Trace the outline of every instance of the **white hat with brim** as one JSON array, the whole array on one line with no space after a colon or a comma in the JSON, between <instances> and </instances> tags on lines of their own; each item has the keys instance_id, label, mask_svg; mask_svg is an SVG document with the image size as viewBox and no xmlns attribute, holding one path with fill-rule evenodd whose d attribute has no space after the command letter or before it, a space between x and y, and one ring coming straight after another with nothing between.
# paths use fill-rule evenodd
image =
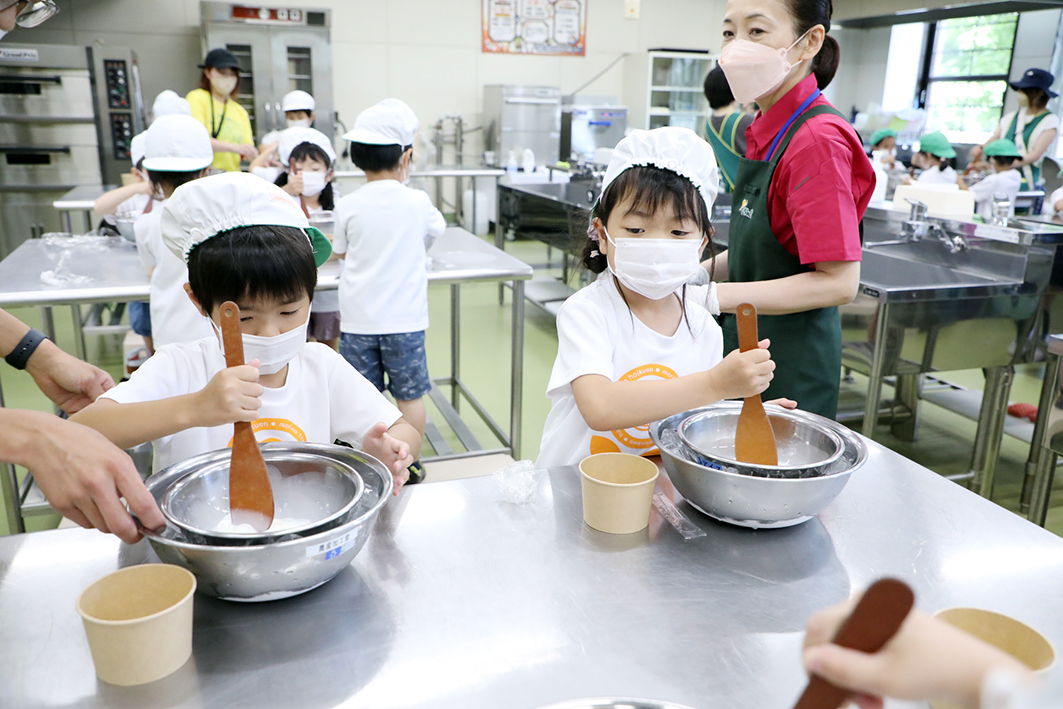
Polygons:
<instances>
[{"instance_id":1,"label":"white hat with brim","mask_svg":"<svg viewBox=\"0 0 1063 709\"><path fill-rule=\"evenodd\" d=\"M300 111L313 112L316 107L316 101L309 93L299 90L295 90L286 94L282 100L282 111L286 112L293 111Z\"/></svg>"},{"instance_id":2,"label":"white hat with brim","mask_svg":"<svg viewBox=\"0 0 1063 709\"><path fill-rule=\"evenodd\" d=\"M608 165L602 184L602 194L619 175L632 167L651 166L671 171L687 179L695 186L705 203L706 209L710 214L719 190L719 169L712 147L689 128L669 126L648 130L634 130L617 144Z\"/></svg>"},{"instance_id":3,"label":"white hat with brim","mask_svg":"<svg viewBox=\"0 0 1063 709\"><path fill-rule=\"evenodd\" d=\"M283 165L288 166L290 156L294 149L303 143L310 143L318 147L328 156L330 163L334 163L336 159L336 154L331 140L321 132L315 129L301 126L295 126L284 130L280 133L278 141L278 157Z\"/></svg>"},{"instance_id":4,"label":"white hat with brim","mask_svg":"<svg viewBox=\"0 0 1063 709\"><path fill-rule=\"evenodd\" d=\"M186 99L180 96L172 90L166 89L158 94L154 101L152 109L152 113L154 120L165 115L186 115L191 116L192 112L190 104Z\"/></svg>"},{"instance_id":5,"label":"white hat with brim","mask_svg":"<svg viewBox=\"0 0 1063 709\"><path fill-rule=\"evenodd\" d=\"M240 172L229 172L193 180L178 187L163 208L161 219L162 240L169 250L186 262L195 247L219 234L241 227L259 225L294 227L306 234L314 253L316 265L320 267L331 254L331 245L323 233L310 225L298 202L280 188L252 174Z\"/></svg>"},{"instance_id":6,"label":"white hat with brim","mask_svg":"<svg viewBox=\"0 0 1063 709\"><path fill-rule=\"evenodd\" d=\"M133 137L130 142L130 156L131 162L134 167L138 167L141 160L145 159L145 147L147 136L147 131L138 134Z\"/></svg>"},{"instance_id":7,"label":"white hat with brim","mask_svg":"<svg viewBox=\"0 0 1063 709\"><path fill-rule=\"evenodd\" d=\"M346 140L357 143L373 145L398 145L402 147L411 146L419 128L419 122L414 112L407 104L397 99L387 99L361 112L356 119L353 128L342 137Z\"/></svg>"},{"instance_id":8,"label":"white hat with brim","mask_svg":"<svg viewBox=\"0 0 1063 709\"><path fill-rule=\"evenodd\" d=\"M194 118L186 115L168 115L157 118L146 132L144 150L145 154L143 166L147 170L173 172L188 172L205 169L213 163L214 155L210 140L210 136L204 125Z\"/></svg>"}]
</instances>

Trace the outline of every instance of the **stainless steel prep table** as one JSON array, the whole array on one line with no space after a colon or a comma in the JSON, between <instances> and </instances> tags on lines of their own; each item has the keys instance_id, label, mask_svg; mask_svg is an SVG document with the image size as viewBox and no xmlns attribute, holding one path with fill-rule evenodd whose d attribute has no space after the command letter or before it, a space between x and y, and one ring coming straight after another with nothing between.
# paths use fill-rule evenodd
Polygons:
<instances>
[{"instance_id":1,"label":"stainless steel prep table","mask_svg":"<svg viewBox=\"0 0 1063 709\"><path fill-rule=\"evenodd\" d=\"M53 208L60 213L61 220L66 232L73 233L71 221L71 212L83 212L86 230L91 231L95 226L92 222L92 215L94 211L96 198L116 187L112 185L82 185L74 188L52 203Z\"/></svg>"},{"instance_id":2,"label":"stainless steel prep table","mask_svg":"<svg viewBox=\"0 0 1063 709\"><path fill-rule=\"evenodd\" d=\"M625 536L604 535L583 526L577 469L550 470L527 508L505 503L491 476L411 487L389 502L365 550L336 579L303 597L263 604L239 604L196 598L193 659L172 677L136 689L97 683L74 601L81 589L118 566L140 562L150 553L143 542L133 548L95 531L63 530L0 538L0 680L5 706L61 707L363 707L375 709L530 709L568 698L596 696L643 696L699 707L788 707L805 684L798 657L808 616L887 574L910 582L922 610L971 605L1006 613L1041 631L1057 647L1063 647L1063 540L869 440L870 458L821 517L791 529L753 531L715 523L681 502L679 507L708 534L687 542L654 514L649 531Z\"/></svg>"},{"instance_id":3,"label":"stainless steel prep table","mask_svg":"<svg viewBox=\"0 0 1063 709\"><path fill-rule=\"evenodd\" d=\"M432 246L428 253L432 260L428 275L429 282L450 285L451 311L451 369L449 377L437 378L430 396L468 451L454 453L438 431L429 431L429 440L437 454L435 460L505 452L519 459L521 446L524 316L523 282L533 277L531 267L460 228L452 226ZM80 304L148 300L149 294L148 281L133 244L119 237L103 239L99 247L79 247L73 273L94 278L90 284L63 288L45 285L40 279L40 272L54 268L58 247L50 247L47 240L36 239L25 242L0 263L0 307L23 306L41 306L45 330L51 330L51 306L68 305L74 309L75 330L80 322ZM509 431L504 430L488 413L463 382L460 375L460 285L474 282L509 282L513 290L511 334L511 398ZM502 447L484 449L458 415L459 401L463 395L502 443ZM11 507L30 492L28 485L19 494L15 494L14 469L9 466L7 473L0 472L0 485L5 485L10 519L22 531L22 513ZM318 290L334 290L338 288L341 263L332 260L319 270ZM24 509L39 512L48 510L39 491ZM84 359L84 340L80 332L75 332L77 354ZM451 386L449 402L438 386ZM4 399L0 389L0 407Z\"/></svg>"}]
</instances>

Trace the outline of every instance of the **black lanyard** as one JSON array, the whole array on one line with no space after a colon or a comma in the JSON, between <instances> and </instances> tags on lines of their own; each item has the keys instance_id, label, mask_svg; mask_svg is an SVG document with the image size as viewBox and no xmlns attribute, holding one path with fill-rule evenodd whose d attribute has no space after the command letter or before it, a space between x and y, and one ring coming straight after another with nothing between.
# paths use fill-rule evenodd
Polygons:
<instances>
[{"instance_id":1,"label":"black lanyard","mask_svg":"<svg viewBox=\"0 0 1063 709\"><path fill-rule=\"evenodd\" d=\"M216 128L214 122L215 115L214 110L214 102L215 100L212 94L210 94L211 116L211 136L213 139L217 139L223 126L227 110L228 100L223 104L223 112L221 116L221 119Z\"/></svg>"}]
</instances>

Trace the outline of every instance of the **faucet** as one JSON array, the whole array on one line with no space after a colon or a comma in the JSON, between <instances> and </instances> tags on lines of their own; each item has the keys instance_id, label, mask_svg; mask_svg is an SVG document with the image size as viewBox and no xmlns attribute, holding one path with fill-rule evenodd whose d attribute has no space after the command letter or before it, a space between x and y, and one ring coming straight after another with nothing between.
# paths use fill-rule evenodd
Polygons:
<instances>
[{"instance_id":1,"label":"faucet","mask_svg":"<svg viewBox=\"0 0 1063 709\"><path fill-rule=\"evenodd\" d=\"M907 198L907 202L912 205L909 218L902 226L902 234L903 240L915 242L931 234L945 245L949 252L954 254L967 249L969 245L961 234L949 234L941 225L929 221L927 217L928 208L926 204L918 200Z\"/></svg>"}]
</instances>

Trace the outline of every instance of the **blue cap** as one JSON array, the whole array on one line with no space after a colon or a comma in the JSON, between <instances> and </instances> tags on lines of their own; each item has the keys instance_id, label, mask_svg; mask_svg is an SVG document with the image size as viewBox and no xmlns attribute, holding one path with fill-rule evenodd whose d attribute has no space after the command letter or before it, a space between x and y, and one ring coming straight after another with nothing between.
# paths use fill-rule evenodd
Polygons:
<instances>
[{"instance_id":1,"label":"blue cap","mask_svg":"<svg viewBox=\"0 0 1063 709\"><path fill-rule=\"evenodd\" d=\"M1058 97L1057 93L1052 91L1051 87L1054 82L1054 75L1044 69L1032 68L1027 70L1019 80L1015 82L1009 82L1009 86L1016 90L1031 88L1042 89L1050 98Z\"/></svg>"}]
</instances>

